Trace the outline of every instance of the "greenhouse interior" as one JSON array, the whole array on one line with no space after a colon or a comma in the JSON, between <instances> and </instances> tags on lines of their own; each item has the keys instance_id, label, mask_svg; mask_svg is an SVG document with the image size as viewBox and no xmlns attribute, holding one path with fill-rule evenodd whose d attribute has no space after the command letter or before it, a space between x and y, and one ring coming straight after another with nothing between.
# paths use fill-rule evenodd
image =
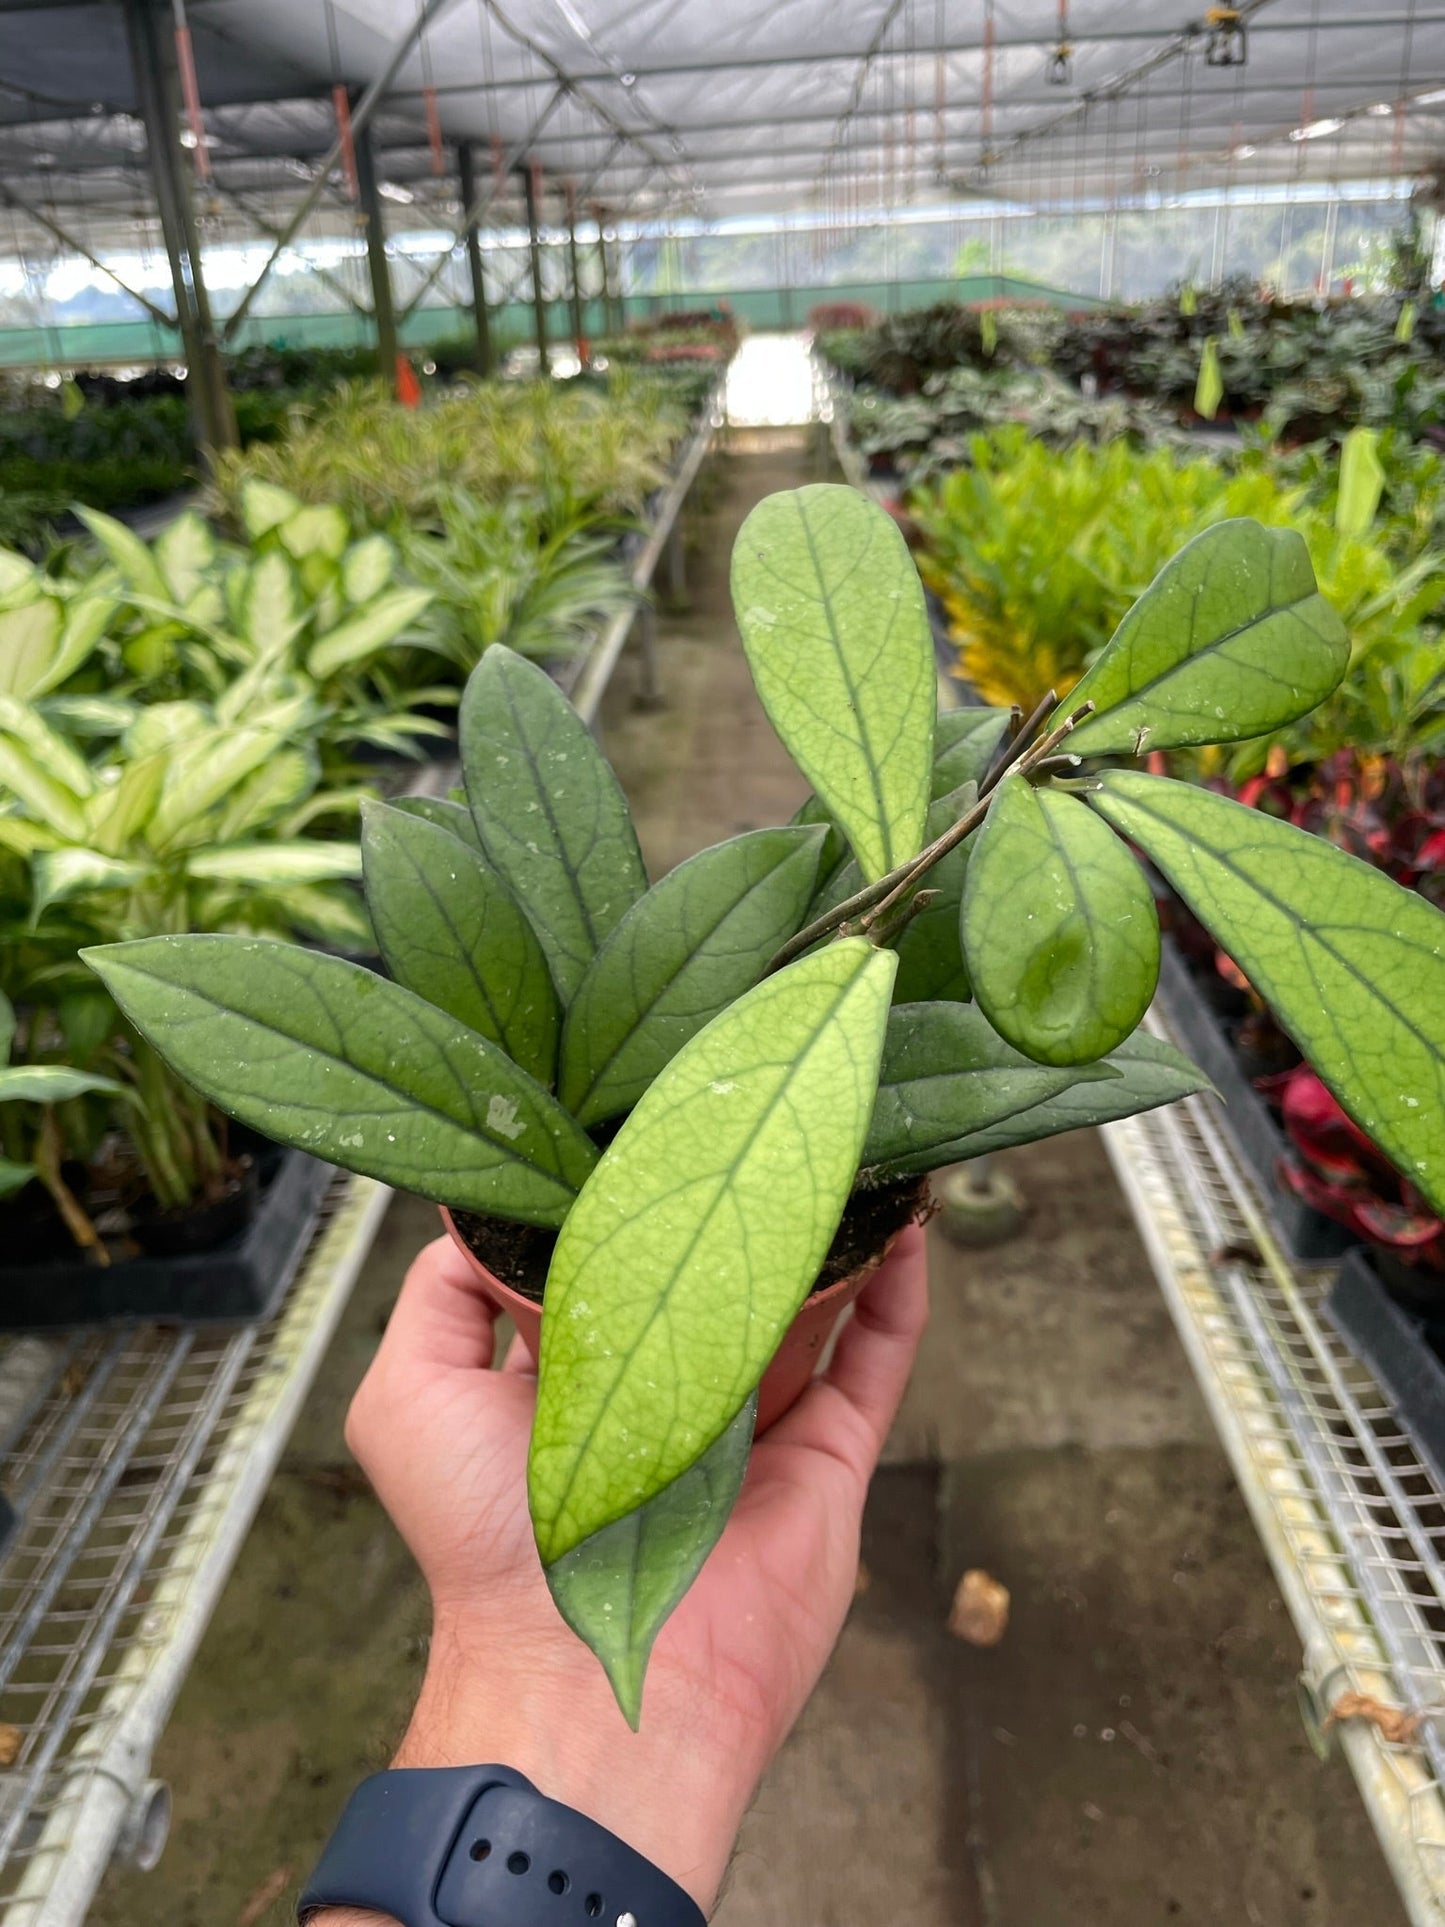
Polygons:
<instances>
[{"instance_id":1,"label":"greenhouse interior","mask_svg":"<svg viewBox=\"0 0 1445 1927\"><path fill-rule=\"evenodd\" d=\"M865 1927L1439 1927L1445 1906L1445 11L1428 0L713 0L0 0L0 1927Z\"/></svg>"}]
</instances>

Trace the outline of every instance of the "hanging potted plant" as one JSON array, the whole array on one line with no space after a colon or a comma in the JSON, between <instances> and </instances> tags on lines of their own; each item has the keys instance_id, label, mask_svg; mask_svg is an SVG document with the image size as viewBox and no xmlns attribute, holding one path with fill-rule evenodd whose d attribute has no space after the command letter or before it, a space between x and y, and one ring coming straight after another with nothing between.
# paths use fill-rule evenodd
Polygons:
<instances>
[{"instance_id":1,"label":"hanging potted plant","mask_svg":"<svg viewBox=\"0 0 1445 1927\"><path fill-rule=\"evenodd\" d=\"M794 824L721 843L649 889L623 796L588 734L539 668L494 648L471 676L460 711L466 802L374 811L364 836L368 904L393 982L318 953L226 936L157 938L90 951L89 959L134 1024L212 1101L276 1137L441 1201L489 1272L505 1275L509 1226L550 1238L528 1488L539 1553L561 1612L600 1655L629 1720L638 1720L650 1644L719 1536L746 1466L760 1384L849 1222L895 1186L895 1225L917 1206L907 1188L937 1165L1145 1108L1200 1086L1186 1059L1135 1030L1153 995L1160 949L1153 900L1129 843L1143 849L1272 1003L1351 1116L1437 1205L1445 1195L1445 918L1386 877L1305 833L1201 789L1090 760L1257 735L1314 707L1344 673L1349 646L1296 533L1227 521L1192 542L1137 603L1066 705L1010 732L996 713L936 720L934 666L920 580L886 513L849 490L823 486L768 498L743 525L732 565L736 612L762 702L816 793Z\"/></svg>"}]
</instances>

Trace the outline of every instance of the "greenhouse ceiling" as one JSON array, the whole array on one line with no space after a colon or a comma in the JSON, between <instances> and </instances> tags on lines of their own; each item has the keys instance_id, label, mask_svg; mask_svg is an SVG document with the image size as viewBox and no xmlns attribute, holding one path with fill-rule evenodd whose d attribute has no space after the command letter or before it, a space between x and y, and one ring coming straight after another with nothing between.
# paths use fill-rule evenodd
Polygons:
<instances>
[{"instance_id":1,"label":"greenhouse ceiling","mask_svg":"<svg viewBox=\"0 0 1445 1927\"><path fill-rule=\"evenodd\" d=\"M194 47L210 217L217 233L277 230L335 148L337 84L359 93L386 71L403 37L412 37L371 123L385 191L426 218L456 209L452 143L472 138L501 200L524 156L584 201L635 214L851 209L982 196L1037 205L1150 198L1224 186L1434 176L1445 129L1445 0L1244 0L1236 9L1143 0L684 0L437 0L419 37L417 0L162 0L165 20L186 23ZM153 206L121 4L90 0L0 1L0 194L9 200L18 245L54 246L45 219L102 246L149 217ZM326 183L310 231L347 218L339 171Z\"/></svg>"}]
</instances>

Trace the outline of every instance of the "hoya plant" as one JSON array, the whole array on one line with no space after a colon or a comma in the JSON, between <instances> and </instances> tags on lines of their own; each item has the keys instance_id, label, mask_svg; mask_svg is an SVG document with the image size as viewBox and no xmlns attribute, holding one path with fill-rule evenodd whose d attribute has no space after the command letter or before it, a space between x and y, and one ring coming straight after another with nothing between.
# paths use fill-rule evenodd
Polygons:
<instances>
[{"instance_id":1,"label":"hoya plant","mask_svg":"<svg viewBox=\"0 0 1445 1927\"><path fill-rule=\"evenodd\" d=\"M460 706L465 801L373 808L362 837L369 908L391 981L325 955L226 937L163 937L93 950L89 959L137 1027L213 1101L271 1135L550 1244L528 1488L538 1550L560 1611L597 1653L635 1723L651 1641L715 1544L743 1478L762 1375L846 1224L891 1187L905 1218L926 1172L980 1152L1143 1110L1202 1086L1192 1065L1138 1027L1154 991L1160 945L1153 900L1130 844L1145 850L1272 1003L1350 1115L1434 1201L1445 1197L1445 917L1370 866L1228 799L1127 766L1147 750L1256 736L1312 709L1343 675L1349 646L1296 533L1230 520L1197 537L1140 599L1061 712L936 714L935 668L921 585L901 536L883 511L848 489L821 485L767 498L744 523L732 563L736 615L761 699L814 793L794 822L717 844L649 887L624 798L590 736L541 669L499 648L482 658Z\"/></svg>"}]
</instances>

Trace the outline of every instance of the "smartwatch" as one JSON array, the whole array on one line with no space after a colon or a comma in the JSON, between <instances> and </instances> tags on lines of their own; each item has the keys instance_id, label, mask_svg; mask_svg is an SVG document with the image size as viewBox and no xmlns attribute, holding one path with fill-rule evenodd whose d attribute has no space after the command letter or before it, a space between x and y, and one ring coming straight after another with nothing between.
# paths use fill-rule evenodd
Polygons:
<instances>
[{"instance_id":1,"label":"smartwatch","mask_svg":"<svg viewBox=\"0 0 1445 1927\"><path fill-rule=\"evenodd\" d=\"M611 1832L572 1809L543 1796L525 1777L502 1765L440 1769L395 1769L370 1776L355 1790L297 1907L301 1927L322 1907L352 1907L386 1914L407 1927L667 1927L705 1927L705 1915L683 1889Z\"/></svg>"}]
</instances>

